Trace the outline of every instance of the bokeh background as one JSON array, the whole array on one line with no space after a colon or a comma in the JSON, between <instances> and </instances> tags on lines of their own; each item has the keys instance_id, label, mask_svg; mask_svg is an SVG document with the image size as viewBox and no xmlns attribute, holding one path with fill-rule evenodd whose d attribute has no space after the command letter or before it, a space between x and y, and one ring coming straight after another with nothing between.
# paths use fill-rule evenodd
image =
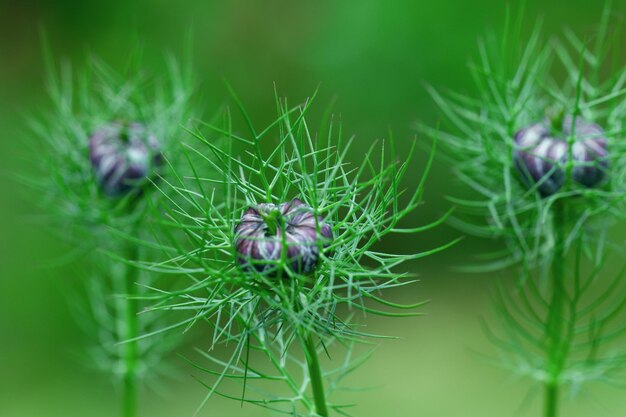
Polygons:
<instances>
[{"instance_id":1,"label":"bokeh background","mask_svg":"<svg viewBox=\"0 0 626 417\"><path fill-rule=\"evenodd\" d=\"M260 124L273 117L273 84L294 102L309 96L319 84L321 104L336 99L335 110L342 117L345 131L356 135L357 150L386 135L390 126L405 147L414 135L413 125L419 121L435 124L439 115L425 91L423 83L472 93L467 61L475 55L477 39L488 31L501 31L507 3L501 0L327 0L307 1L96 0L2 1L0 10L0 197L0 417L109 417L117 415L116 387L103 377L84 369L75 357L84 338L70 314L64 295L84 276L80 263L52 270L43 268L44 261L64 252L64 244L28 222L24 215L32 211L29 196L5 173L28 167L17 166L25 132L25 116L46 109L44 71L39 34L41 27L47 32L56 57L80 65L87 53L95 53L115 67L123 64L138 41L144 45L146 61L157 72L163 67L163 54L181 55L187 32L194 33L194 62L208 114L227 99L222 77L230 81ZM354 395L356 415L362 417L401 416L430 417L500 417L539 414L539 396L526 381L516 379L492 365L479 354L492 352L478 321L490 317L489 292L498 275L468 275L452 268L498 244L469 238L452 250L410 265L422 282L395 296L400 300L432 299L423 317L397 320L370 318L369 329L400 337L382 343L371 361L354 376L361 386L372 386L373 390ZM541 18L547 31L556 33L568 26L582 35L590 34L600 17L604 2L585 0L528 0L526 10L527 31ZM191 416L206 390L189 376L195 372L182 365L183 375L164 383L162 391L142 391L143 417ZM596 385L564 406L564 417L626 416L626 389ZM437 164L429 182L425 206L416 214L418 223L432 221L449 207L444 195L460 191L445 165ZM200 416L270 416L265 410L215 398ZM445 227L432 234L386 243L397 248L429 248L458 236L458 232ZM626 0L614 0L615 15L626 13ZM417 181L420 165L418 161L412 180Z\"/></svg>"}]
</instances>

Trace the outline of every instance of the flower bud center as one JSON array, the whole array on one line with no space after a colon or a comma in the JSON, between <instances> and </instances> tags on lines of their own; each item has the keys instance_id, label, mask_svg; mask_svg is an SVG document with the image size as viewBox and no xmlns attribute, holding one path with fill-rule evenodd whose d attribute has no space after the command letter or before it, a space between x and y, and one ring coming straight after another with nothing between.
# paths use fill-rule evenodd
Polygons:
<instances>
[{"instance_id":1,"label":"flower bud center","mask_svg":"<svg viewBox=\"0 0 626 417\"><path fill-rule=\"evenodd\" d=\"M267 227L266 233L266 237L272 236L276 235L278 230L283 228L285 222L284 217L279 209L273 209L266 213L260 213Z\"/></svg>"},{"instance_id":2,"label":"flower bud center","mask_svg":"<svg viewBox=\"0 0 626 417\"><path fill-rule=\"evenodd\" d=\"M119 138L120 142L125 143L129 143L131 137L129 128L131 124L126 121L121 121L120 123Z\"/></svg>"},{"instance_id":3,"label":"flower bud center","mask_svg":"<svg viewBox=\"0 0 626 417\"><path fill-rule=\"evenodd\" d=\"M559 108L553 108L549 109L546 113L547 117L550 122L550 129L553 136L558 137L562 135L563 131L563 127L565 116L565 109L561 107Z\"/></svg>"}]
</instances>

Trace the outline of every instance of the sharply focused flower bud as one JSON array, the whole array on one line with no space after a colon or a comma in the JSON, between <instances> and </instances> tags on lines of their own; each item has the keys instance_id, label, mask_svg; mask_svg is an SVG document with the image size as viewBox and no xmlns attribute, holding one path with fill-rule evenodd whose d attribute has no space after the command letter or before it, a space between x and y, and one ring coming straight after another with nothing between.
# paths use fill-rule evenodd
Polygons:
<instances>
[{"instance_id":1,"label":"sharply focused flower bud","mask_svg":"<svg viewBox=\"0 0 626 417\"><path fill-rule=\"evenodd\" d=\"M562 121L559 132L552 131L548 121L534 124L518 131L515 135L515 163L525 181L531 185L539 183L538 190L543 197L556 193L565 184L565 165L569 157L568 138L572 133L572 116L565 116ZM607 141L604 135L604 131L598 125L586 121L579 117L575 119L574 133L574 141L572 149L574 164L572 175L574 181L589 188L597 186L605 177L608 166Z\"/></svg>"},{"instance_id":2,"label":"sharply focused flower bud","mask_svg":"<svg viewBox=\"0 0 626 417\"><path fill-rule=\"evenodd\" d=\"M134 189L141 187L146 181L163 162L159 144L155 136L148 131L145 125L137 122L128 123L114 122L101 127L90 136L89 147L90 159L97 179L104 193L110 196L117 196L125 194Z\"/></svg>"},{"instance_id":3,"label":"sharply focused flower bud","mask_svg":"<svg viewBox=\"0 0 626 417\"><path fill-rule=\"evenodd\" d=\"M290 202L278 205L270 204L261 204L248 208L235 229L235 239L234 243L238 257L238 261L243 268L249 271L255 270L263 274L275 275L280 267L279 263L285 249L285 259L292 271L301 274L308 274L316 268L320 254L320 247L324 248L328 246L332 239L332 232L330 227L321 216L316 216L312 208L298 199L294 199ZM282 249L285 242L286 248Z\"/></svg>"}]
</instances>

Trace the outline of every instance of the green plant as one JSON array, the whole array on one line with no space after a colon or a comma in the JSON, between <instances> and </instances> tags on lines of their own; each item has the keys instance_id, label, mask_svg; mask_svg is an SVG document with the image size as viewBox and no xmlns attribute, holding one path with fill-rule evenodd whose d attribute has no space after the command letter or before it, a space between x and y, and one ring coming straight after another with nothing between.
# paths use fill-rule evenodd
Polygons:
<instances>
[{"instance_id":1,"label":"green plant","mask_svg":"<svg viewBox=\"0 0 626 417\"><path fill-rule=\"evenodd\" d=\"M460 208L451 222L463 231L480 237L500 239L506 243L506 250L490 255L481 265L470 267L477 272L513 267L519 277L514 285L500 285L496 295L496 313L501 322L500 328L488 327L488 334L500 351L501 364L515 373L529 377L544 387L544 416L557 416L564 386L576 393L588 381L615 382L626 369L626 353L622 347L626 329L618 320L625 310L626 266L623 262L623 236L612 236L611 231L626 220L626 143L624 139L626 115L626 69L620 61L621 33L618 27L611 33L611 9L607 6L598 31L589 42L581 40L572 32L566 31L564 37L545 38L539 25L526 40L523 35L523 12L515 22L508 14L503 36L494 36L479 44L480 60L470 66L477 90L476 95L465 95L452 92L444 94L428 88L444 116L445 133L421 125L422 132L441 137L455 173L467 190L464 196L450 199ZM521 145L528 131L535 136L529 145Z\"/></svg>"},{"instance_id":2,"label":"green plant","mask_svg":"<svg viewBox=\"0 0 626 417\"><path fill-rule=\"evenodd\" d=\"M147 75L142 71L137 54L132 56L125 71L119 74L93 55L78 76L73 76L70 65L64 64L58 74L50 53L46 50L48 69L47 84L52 107L39 116L31 118L30 165L36 168L22 177L36 193L42 224L53 229L60 239L67 241L71 249L67 262L81 261L88 265L91 275L84 282L86 303L81 303L78 296L69 300L77 321L94 342L85 352L86 363L115 377L122 385L122 415L128 417L137 416L138 384L167 367L162 359L176 346L177 338L171 337L137 341L135 336L163 326L164 316L138 314L144 305L137 297L146 292L146 286L156 283L159 279L120 262L113 262L106 252L125 258L140 259L151 256L152 248L140 246L127 236L138 240L151 239L146 220L155 214L154 207L164 196L153 189L152 181L159 175L166 178L170 170L160 162L163 155L168 155L170 162L176 160L181 124L191 117L192 75L169 58L164 79Z\"/></svg>"},{"instance_id":3,"label":"green plant","mask_svg":"<svg viewBox=\"0 0 626 417\"><path fill-rule=\"evenodd\" d=\"M297 416L348 415L348 405L329 401L348 373L363 363L369 354L354 359L353 343L371 337L353 318L361 312L396 317L418 314L411 310L423 304L401 305L382 298L380 292L412 283L408 273L396 270L407 261L418 259L449 247L454 242L424 253L394 254L376 250L377 242L396 233L417 233L439 225L441 221L406 230L399 224L420 205L433 154L423 170L423 176L416 190L404 190L401 184L406 175L414 169L408 160L398 162L393 139L371 147L356 165L350 161L350 141L344 140L342 128L327 113L316 135L306 119L314 99L291 108L276 95L277 118L262 130L256 127L236 95L232 94L247 131L243 134L232 126L236 122L227 108L213 123L200 123L199 129L188 131L197 143L185 147L196 160L190 164L193 175L180 175L159 185L165 194L176 194L162 205L166 215L161 228L166 239L161 239L165 259L157 263L136 263L147 270L185 276L191 281L188 286L173 290L161 290L145 297L153 303L152 310L185 311L190 317L163 331L204 321L211 327L209 351L197 350L210 365L191 362L214 382L203 382L209 391L204 403L214 394L265 407L277 412ZM346 351L345 359L333 370L323 370L321 355L333 355L339 348ZM211 351L227 345L229 354L224 358Z\"/></svg>"}]
</instances>

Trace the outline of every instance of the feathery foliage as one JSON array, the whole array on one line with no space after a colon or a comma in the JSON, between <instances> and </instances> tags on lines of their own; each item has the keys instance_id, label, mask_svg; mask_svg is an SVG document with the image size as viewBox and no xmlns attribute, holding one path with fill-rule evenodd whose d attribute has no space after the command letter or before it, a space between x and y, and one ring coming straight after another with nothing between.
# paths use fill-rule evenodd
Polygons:
<instances>
[{"instance_id":1,"label":"feathery foliage","mask_svg":"<svg viewBox=\"0 0 626 417\"><path fill-rule=\"evenodd\" d=\"M546 37L539 23L526 39L523 35L523 12L515 22L509 13L503 37L492 36L479 44L480 58L471 68L477 91L477 95L465 95L452 92L443 94L433 88L428 89L444 115L446 132L439 133L454 171L466 190L463 197L450 198L459 208L451 222L463 231L480 237L501 239L507 245L505 250L484 257L485 262L467 268L478 272L515 267L519 277L516 286L502 284L496 294L496 311L502 325L498 329L489 326L488 334L502 352L501 363L516 373L530 377L544 385L546 390L546 416L557 415L560 386L570 386L574 392L586 381L615 381L626 368L623 342L626 330L618 319L626 307L623 255L624 242L611 238L611 228L626 221L626 143L624 139L626 115L626 68L619 52L622 46L620 26L611 32L612 10L607 6L598 30L590 40L582 40L570 30L561 37ZM516 167L514 157L516 132L555 113L577 116L596 123L604 129L609 151L608 180L598 188L586 188L572 181L574 129L567 139L570 158L554 166L566 173L565 185L553 195L543 198L538 191L541 181L528 187ZM436 133L432 128L422 125L421 130L429 134Z\"/></svg>"},{"instance_id":2,"label":"feathery foliage","mask_svg":"<svg viewBox=\"0 0 626 417\"><path fill-rule=\"evenodd\" d=\"M174 59L167 59L167 71L162 79L149 75L141 69L140 54L134 55L125 70L118 73L93 55L76 76L68 63L63 63L58 73L50 51L46 50L48 77L47 84L52 106L45 113L30 120L31 132L29 159L35 171L23 176L23 180L36 192L39 207L37 219L70 245L71 253L61 262L82 262L88 265L92 275L84 278L84 291L75 291L82 296L70 300L78 322L93 342L85 351L85 361L91 366L110 374L124 385L123 415L129 417L136 414L136 394L139 380L153 381L149 376L165 369L164 357L170 353L179 337L146 339L140 342L121 343L164 325L163 315L137 316L142 304L134 297L145 292L145 288L158 280L157 276L145 273L120 262L114 262L102 252L108 252L122 258L143 259L154 249L124 238L129 235L139 240L151 239L151 232L145 228L158 200L164 198L150 185L118 197L112 197L102 191L90 159L89 140L94 131L109 123L118 121L141 122L158 139L161 151L173 160L180 154L178 139L184 132L179 126L191 117L193 82L190 72L177 64ZM160 175L167 177L170 173L165 169Z\"/></svg>"},{"instance_id":3,"label":"feathery foliage","mask_svg":"<svg viewBox=\"0 0 626 417\"><path fill-rule=\"evenodd\" d=\"M200 123L198 128L188 131L195 141L187 147L187 154L197 160L190 164L193 174L159 182L164 194L175 194L163 205L167 217L162 223L164 261L157 263L138 263L143 269L186 276L190 284L176 291L160 290L147 298L154 303L152 310L182 310L189 314L178 326L188 328L198 321L205 321L213 328L209 351L200 353L211 365L196 364L212 379L206 400L214 393L263 406L285 414L301 416L328 415L329 409L338 414L347 414L346 405L326 401L325 396L337 389L345 374L360 364L361 359L350 360L353 344L364 338L377 337L363 330L352 318L367 313L396 317L415 315L414 309L423 304L403 305L382 298L382 291L407 285L413 281L406 272L397 269L403 264L445 249L453 243L422 253L388 254L376 249L377 242L398 233L416 233L436 226L440 221L412 229L402 229L397 226L402 219L412 214L422 201L425 179L433 157L422 170L423 176L417 190L404 190L402 183L407 174L415 175L410 156L401 162L395 152L393 139L372 146L356 165L349 159L351 140L346 140L341 126L327 113L317 136L306 119L314 98L293 107L276 95L277 118L264 129L257 128L236 95L230 90L245 127L243 132L232 126L237 122L227 108L213 123ZM235 245L235 228L245 210L261 203L281 204L298 197L332 228L334 238L325 249L321 247L321 260L312 274L305 275L291 269L284 254L278 262L278 277L239 267ZM336 342L346 347L347 357L335 370L321 371L318 356ZM211 351L222 344L230 347L226 358L215 357ZM235 387L226 386L225 381L235 382Z\"/></svg>"}]
</instances>

